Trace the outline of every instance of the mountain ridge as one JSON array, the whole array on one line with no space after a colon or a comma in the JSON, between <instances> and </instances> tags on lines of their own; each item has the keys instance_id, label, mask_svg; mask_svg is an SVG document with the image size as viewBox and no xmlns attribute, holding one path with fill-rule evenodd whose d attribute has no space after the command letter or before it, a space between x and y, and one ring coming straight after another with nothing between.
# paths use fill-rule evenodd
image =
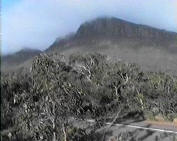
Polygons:
<instances>
[{"instance_id":1,"label":"mountain ridge","mask_svg":"<svg viewBox=\"0 0 177 141\"><path fill-rule=\"evenodd\" d=\"M102 18L103 17L88 21L80 25L80 26L74 35L64 38L57 42L55 42L46 50L49 50L54 47L60 46L64 46L69 43L75 43L75 44L88 42L92 40L100 40L104 39L115 40L119 40L123 38L137 40L143 41L146 43L150 44L152 43L159 46L167 46L167 48L169 48L173 50L177 50L177 45L176 47L177 41L177 33L155 28L150 26L139 24L137 24L120 19L111 17L106 17Z\"/></svg>"},{"instance_id":2,"label":"mountain ridge","mask_svg":"<svg viewBox=\"0 0 177 141\"><path fill-rule=\"evenodd\" d=\"M61 38L57 38L55 42L44 51L43 52L48 54L53 53L59 53L64 54L68 56L74 53L78 53L78 52L83 54L91 52L96 52L104 54L109 56L113 59L120 59L126 62L135 63L141 66L144 70L151 71L156 71L169 72L172 74L177 74L177 41L177 33L158 29L144 25L136 24L115 18L98 18L93 20L85 22L78 28L77 32L68 35ZM21 57L17 53L18 59L14 59L13 57L8 56L15 65L19 64L21 63L20 67L26 66L29 67L32 62L32 56L30 58L26 57L26 58ZM13 68L14 65L6 61L2 63L9 67L7 69L6 66L4 70L6 70L10 67ZM37 54L33 55L35 56L42 52L38 52ZM20 53L24 54L23 51Z\"/></svg>"},{"instance_id":3,"label":"mountain ridge","mask_svg":"<svg viewBox=\"0 0 177 141\"><path fill-rule=\"evenodd\" d=\"M177 39L177 33L165 30L152 27L147 25L137 24L117 18L111 17L103 17L105 18L100 17L90 21L86 22L80 26L76 34L81 34L82 37L84 32L83 30L90 27L91 30L89 30L91 34L92 30L95 35L95 31L97 31L99 35L100 34L102 33L104 35L106 34L105 30L111 31L112 34L118 37L122 36L133 37L132 33L136 34L134 36L141 38L141 36L145 38L149 37L150 39L150 34L152 39L154 37L151 35L155 33L153 32L158 32L162 34L163 35L158 34L155 36L165 36L165 38L167 38L171 37ZM147 33L147 29L148 30L152 31L150 33L143 36L144 35L140 35L141 34L146 31ZM87 30L86 34L88 32ZM139 33L139 35L138 35L137 33ZM107 34L110 35L112 35L111 34ZM134 28L136 29L133 29ZM133 30L135 31L132 31Z\"/></svg>"},{"instance_id":4,"label":"mountain ridge","mask_svg":"<svg viewBox=\"0 0 177 141\"><path fill-rule=\"evenodd\" d=\"M41 53L42 53L42 51L37 49L28 48L24 48L24 49L19 50L21 51L16 52L13 54L5 55L1 57L2 63L2 65L6 64L11 65L17 65L26 61L26 60L30 59L35 56Z\"/></svg>"}]
</instances>

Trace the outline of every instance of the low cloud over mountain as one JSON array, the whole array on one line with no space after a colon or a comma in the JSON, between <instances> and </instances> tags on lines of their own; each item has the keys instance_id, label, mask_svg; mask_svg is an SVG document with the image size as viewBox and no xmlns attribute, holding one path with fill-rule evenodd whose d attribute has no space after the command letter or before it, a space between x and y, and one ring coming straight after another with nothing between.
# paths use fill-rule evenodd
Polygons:
<instances>
[{"instance_id":1,"label":"low cloud over mountain","mask_svg":"<svg viewBox=\"0 0 177 141\"><path fill-rule=\"evenodd\" d=\"M176 0L150 0L146 1L138 0L96 0L98 1L90 0L29 0L22 0L17 3L13 6L7 7L2 6L2 50L3 54L17 51L23 48L23 46L30 46L34 48L42 49L46 49L55 39L55 38L63 36L71 32L75 32L79 28L80 24L88 20L101 16L112 16L121 18L136 23L149 25L155 27L172 31L177 31Z\"/></svg>"}]
</instances>

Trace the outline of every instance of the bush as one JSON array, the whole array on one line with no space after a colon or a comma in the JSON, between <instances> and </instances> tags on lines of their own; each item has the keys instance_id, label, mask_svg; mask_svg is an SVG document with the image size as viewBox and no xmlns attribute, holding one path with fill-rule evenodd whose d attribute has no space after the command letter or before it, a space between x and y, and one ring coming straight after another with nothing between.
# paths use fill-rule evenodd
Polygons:
<instances>
[{"instance_id":1,"label":"bush","mask_svg":"<svg viewBox=\"0 0 177 141\"><path fill-rule=\"evenodd\" d=\"M120 112L118 119L146 117L152 119L157 115L162 115L167 120L173 120L177 115L177 77L171 76L163 73L145 72L141 71L139 67L134 64L126 64L122 62L112 62L104 55L98 54L87 54L86 55L76 54L71 55L68 64L62 55L54 54L43 54L35 58L32 65L31 72L22 70L18 72L6 75L2 75L2 119L3 121L2 130L12 128L12 134L14 138L20 136L25 138L28 137L34 140L62 140L66 134L67 130L67 124L70 117L81 118L92 118L104 121L105 120L115 113Z\"/></svg>"}]
</instances>

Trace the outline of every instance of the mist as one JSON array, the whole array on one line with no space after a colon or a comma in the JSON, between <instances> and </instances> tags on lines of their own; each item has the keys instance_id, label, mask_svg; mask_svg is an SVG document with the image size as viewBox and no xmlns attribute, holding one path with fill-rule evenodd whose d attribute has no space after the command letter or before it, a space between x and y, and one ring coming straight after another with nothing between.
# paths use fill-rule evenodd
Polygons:
<instances>
[{"instance_id":1,"label":"mist","mask_svg":"<svg viewBox=\"0 0 177 141\"><path fill-rule=\"evenodd\" d=\"M177 0L112 0L51 0L21 0L13 6L8 8L2 6L2 54L7 54L15 52L23 48L31 48L43 50L47 48L54 42L57 37L61 37L67 34L72 32L76 32L79 27L83 22L102 16L108 16L120 18L129 21L140 24L143 24L166 30L177 32Z\"/></svg>"}]
</instances>

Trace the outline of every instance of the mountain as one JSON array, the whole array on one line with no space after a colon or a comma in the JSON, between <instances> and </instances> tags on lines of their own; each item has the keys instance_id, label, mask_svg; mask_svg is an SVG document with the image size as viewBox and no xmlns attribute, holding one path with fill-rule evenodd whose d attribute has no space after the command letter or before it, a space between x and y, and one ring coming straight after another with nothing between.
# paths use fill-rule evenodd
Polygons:
<instances>
[{"instance_id":1,"label":"mountain","mask_svg":"<svg viewBox=\"0 0 177 141\"><path fill-rule=\"evenodd\" d=\"M156 29L148 26L135 24L122 20L114 18L99 18L90 22L87 22L80 26L76 35L79 38L84 38L93 37L91 38L99 37L106 38L104 37L111 38L119 38L123 37L137 39L142 39L153 41L158 41L160 42L165 40L166 41L170 41L176 39L177 39L177 34L175 33L169 32L162 30Z\"/></svg>"},{"instance_id":2,"label":"mountain","mask_svg":"<svg viewBox=\"0 0 177 141\"><path fill-rule=\"evenodd\" d=\"M102 53L108 55L111 59L120 60L130 63L135 63L141 66L142 69L149 71L157 71L168 72L173 74L177 74L177 33L167 31L143 25L133 23L123 20L117 18L109 17L102 17L84 23L80 26L76 32L68 35L62 38L57 38L55 42L47 49L43 52L50 53L61 53L69 57L69 55L74 53L78 53L84 54L90 52L95 52ZM25 50L12 55L6 56L2 58L3 64L6 64L6 66L22 66L26 65L27 67L32 62L31 58L41 52L37 50ZM24 65L17 65L22 64Z\"/></svg>"},{"instance_id":3,"label":"mountain","mask_svg":"<svg viewBox=\"0 0 177 141\"><path fill-rule=\"evenodd\" d=\"M83 23L78 29L75 34L73 34L55 41L45 52L57 52L62 53L68 56L73 53L77 53L79 52L82 54L89 52L97 52L102 53L108 55L112 59L121 60L125 62L134 63L140 65L142 69L149 71L157 71L168 72L172 74L177 74L177 33L159 29L154 28L146 25L142 25L133 23L123 20L116 18L102 17L104 18L99 18Z\"/></svg>"},{"instance_id":4,"label":"mountain","mask_svg":"<svg viewBox=\"0 0 177 141\"><path fill-rule=\"evenodd\" d=\"M80 26L75 35L69 36L60 40L55 42L48 50L59 47L60 46L65 46L70 45L68 46L74 45L89 44L97 42L104 40L110 40L116 42L121 41L125 39L126 41L129 40L137 41L142 43L145 45L152 45L164 47L165 49L169 49L169 51L177 51L177 33L167 31L158 29L144 25L142 25L136 24L119 19L115 18L110 18L106 17L104 18L98 18L94 20L86 22Z\"/></svg>"},{"instance_id":5,"label":"mountain","mask_svg":"<svg viewBox=\"0 0 177 141\"><path fill-rule=\"evenodd\" d=\"M37 55L41 53L42 53L42 51L34 49L26 48L24 49L23 49L13 54L6 55L1 57L1 61L2 69L9 69L13 67L16 67L21 64Z\"/></svg>"}]
</instances>

